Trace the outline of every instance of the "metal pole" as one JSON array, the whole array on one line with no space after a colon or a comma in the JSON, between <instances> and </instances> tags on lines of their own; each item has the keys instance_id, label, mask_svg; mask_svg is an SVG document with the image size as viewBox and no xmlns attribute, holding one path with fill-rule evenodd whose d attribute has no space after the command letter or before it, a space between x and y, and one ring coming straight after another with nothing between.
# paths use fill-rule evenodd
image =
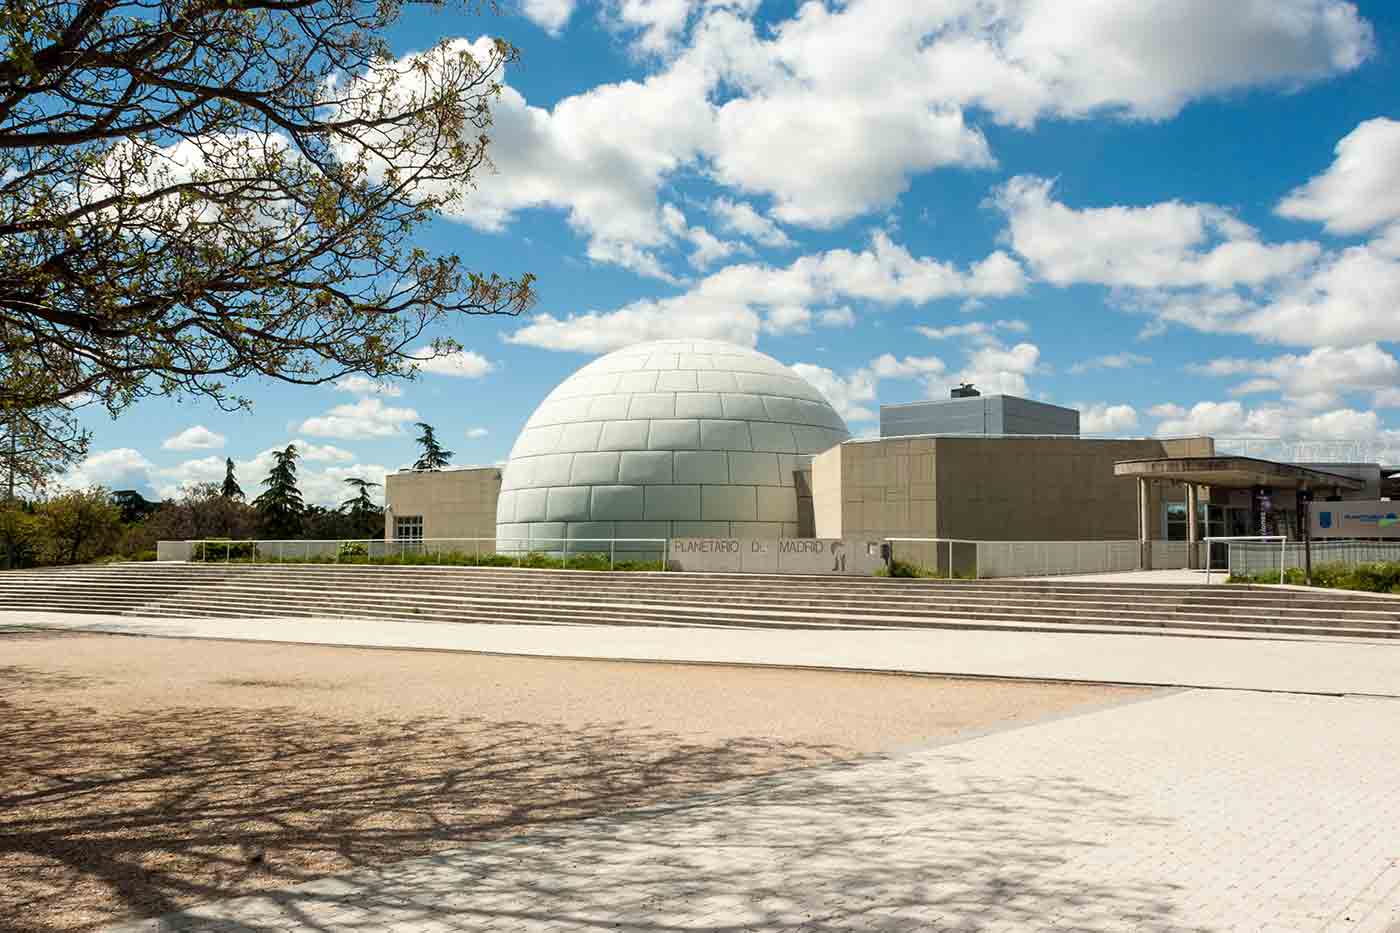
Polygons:
<instances>
[{"instance_id":1,"label":"metal pole","mask_svg":"<svg viewBox=\"0 0 1400 933\"><path fill-rule=\"evenodd\" d=\"M979 541L974 543L974 579L980 580L980 554L981 542Z\"/></svg>"},{"instance_id":2,"label":"metal pole","mask_svg":"<svg viewBox=\"0 0 1400 933\"><path fill-rule=\"evenodd\" d=\"M614 570L615 558L615 550L616 538L612 539L609 539L610 548L609 553L609 569L610 571Z\"/></svg>"},{"instance_id":3,"label":"metal pole","mask_svg":"<svg viewBox=\"0 0 1400 933\"><path fill-rule=\"evenodd\" d=\"M1284 566L1286 555L1287 538L1285 537L1281 540L1280 551L1280 572L1279 585L1283 585L1284 581Z\"/></svg>"},{"instance_id":4,"label":"metal pole","mask_svg":"<svg viewBox=\"0 0 1400 933\"><path fill-rule=\"evenodd\" d=\"M564 540L563 557L563 566L566 570L568 566L569 548L569 540L566 536Z\"/></svg>"}]
</instances>

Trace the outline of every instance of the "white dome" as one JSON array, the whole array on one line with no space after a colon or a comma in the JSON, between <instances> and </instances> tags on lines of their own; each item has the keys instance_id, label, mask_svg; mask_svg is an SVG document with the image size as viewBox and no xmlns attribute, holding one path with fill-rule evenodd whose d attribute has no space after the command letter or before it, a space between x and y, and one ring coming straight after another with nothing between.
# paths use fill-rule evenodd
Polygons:
<instances>
[{"instance_id":1,"label":"white dome","mask_svg":"<svg viewBox=\"0 0 1400 933\"><path fill-rule=\"evenodd\" d=\"M504 539L653 538L684 536L780 537L797 535L798 507L793 471L810 465L810 457L849 438L844 422L819 391L782 363L754 350L714 340L665 340L631 346L592 361L558 386L534 412L514 445L504 471L497 513L497 537Z\"/></svg>"}]
</instances>

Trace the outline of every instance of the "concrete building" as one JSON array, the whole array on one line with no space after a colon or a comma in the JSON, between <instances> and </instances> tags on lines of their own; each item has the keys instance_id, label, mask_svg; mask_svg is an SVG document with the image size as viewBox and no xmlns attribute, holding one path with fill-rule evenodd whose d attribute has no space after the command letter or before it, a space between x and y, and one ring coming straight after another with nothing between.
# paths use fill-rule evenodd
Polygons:
<instances>
[{"instance_id":1,"label":"concrete building","mask_svg":"<svg viewBox=\"0 0 1400 933\"><path fill-rule=\"evenodd\" d=\"M1169 559L1179 566L1198 559L1186 543L1210 535L1299 534L1298 490L1307 490L1320 498L1373 499L1393 493L1397 482L1377 464L1304 465L1218 455L1212 438L1106 439L1078 437L1078 412L1010 396L969 396L881 408L882 435L879 439L849 440L845 424L820 392L781 363L753 350L713 341L679 340L635 345L589 363L551 392L527 421L504 467L393 473L386 482L386 536L401 538L495 538L498 549L557 550L564 540L735 538L951 539L987 542L1119 542L1146 566ZM943 565L952 556L919 562Z\"/></svg>"},{"instance_id":2,"label":"concrete building","mask_svg":"<svg viewBox=\"0 0 1400 933\"><path fill-rule=\"evenodd\" d=\"M814 457L815 527L817 537L926 537L1005 541L1133 540L1139 537L1137 487L1113 475L1115 464L1124 460L1214 452L1210 438L1175 440L1110 440L1044 437L944 437L882 438L844 443ZM1153 490L1148 535L1166 538L1163 490Z\"/></svg>"},{"instance_id":3,"label":"concrete building","mask_svg":"<svg viewBox=\"0 0 1400 933\"><path fill-rule=\"evenodd\" d=\"M387 475L385 481L385 535L387 540L413 540L453 538L494 538L497 506L502 482L502 470L497 467L452 467L439 471L419 471L407 470Z\"/></svg>"},{"instance_id":4,"label":"concrete building","mask_svg":"<svg viewBox=\"0 0 1400 933\"><path fill-rule=\"evenodd\" d=\"M932 400L900 405L880 405L880 434L881 438L936 435L1079 435L1080 423L1078 410L1006 395L981 396L968 386L953 390L953 397L946 400Z\"/></svg>"},{"instance_id":5,"label":"concrete building","mask_svg":"<svg viewBox=\"0 0 1400 933\"><path fill-rule=\"evenodd\" d=\"M825 397L788 367L754 350L716 341L665 340L631 346L602 357L583 367L551 392L526 423L504 469L496 523L499 538L551 546L565 539L656 539L691 536L774 538L810 535L810 520L804 522L801 472L808 467L810 456L844 441L850 432Z\"/></svg>"}]
</instances>

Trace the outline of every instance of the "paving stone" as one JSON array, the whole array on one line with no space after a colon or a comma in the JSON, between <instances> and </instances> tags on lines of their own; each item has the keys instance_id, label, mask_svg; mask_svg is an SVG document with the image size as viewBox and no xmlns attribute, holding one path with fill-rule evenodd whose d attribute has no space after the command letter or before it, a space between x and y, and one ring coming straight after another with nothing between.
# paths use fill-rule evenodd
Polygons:
<instances>
[{"instance_id":1,"label":"paving stone","mask_svg":"<svg viewBox=\"0 0 1400 933\"><path fill-rule=\"evenodd\" d=\"M246 919L245 930L313 928L330 933L375 929L404 933L452 931L795 931L1062 930L1170 933L1279 930L1390 933L1400 917L1400 705L1394 700L1199 691L1179 693L905 754L759 779L745 789L600 819L291 888L273 900L282 914L270 922L265 898L234 899L183 915L183 928L206 931ZM148 923L112 928L124 932L162 929Z\"/></svg>"}]
</instances>

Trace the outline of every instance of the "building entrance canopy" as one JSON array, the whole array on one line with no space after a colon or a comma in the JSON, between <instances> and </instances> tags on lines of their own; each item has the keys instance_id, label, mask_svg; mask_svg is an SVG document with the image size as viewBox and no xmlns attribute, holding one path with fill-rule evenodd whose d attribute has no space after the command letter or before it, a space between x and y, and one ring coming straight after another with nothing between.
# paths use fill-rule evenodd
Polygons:
<instances>
[{"instance_id":1,"label":"building entrance canopy","mask_svg":"<svg viewBox=\"0 0 1400 933\"><path fill-rule=\"evenodd\" d=\"M1259 486L1287 489L1358 491L1365 489L1365 483L1359 479L1297 465L1248 457L1228 456L1184 457L1121 461L1115 464L1114 475L1153 481L1175 481L1187 484L1220 488L1241 489Z\"/></svg>"}]
</instances>

